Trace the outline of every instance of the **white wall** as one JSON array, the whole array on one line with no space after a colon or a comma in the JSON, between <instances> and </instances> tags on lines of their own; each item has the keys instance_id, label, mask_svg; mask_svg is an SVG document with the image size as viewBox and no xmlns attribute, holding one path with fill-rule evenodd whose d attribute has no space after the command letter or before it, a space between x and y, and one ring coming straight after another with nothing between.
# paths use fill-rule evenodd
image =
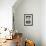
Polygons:
<instances>
[{"instance_id":1,"label":"white wall","mask_svg":"<svg viewBox=\"0 0 46 46\"><path fill-rule=\"evenodd\" d=\"M12 28L12 8L13 4L17 1L15 0L0 0L0 27L6 27L10 29Z\"/></svg>"},{"instance_id":2,"label":"white wall","mask_svg":"<svg viewBox=\"0 0 46 46\"><path fill-rule=\"evenodd\" d=\"M17 7L16 9L16 5L14 5L13 10L15 18L14 17L15 21L15 28L19 31L17 32L22 32L23 33L25 38L31 39L35 41L36 46L41 46L41 0L23 0ZM24 14L33 14L33 26L24 26Z\"/></svg>"},{"instance_id":3,"label":"white wall","mask_svg":"<svg viewBox=\"0 0 46 46\"><path fill-rule=\"evenodd\" d=\"M46 0L42 0L41 5L41 34L42 42L42 46L46 46Z\"/></svg>"}]
</instances>

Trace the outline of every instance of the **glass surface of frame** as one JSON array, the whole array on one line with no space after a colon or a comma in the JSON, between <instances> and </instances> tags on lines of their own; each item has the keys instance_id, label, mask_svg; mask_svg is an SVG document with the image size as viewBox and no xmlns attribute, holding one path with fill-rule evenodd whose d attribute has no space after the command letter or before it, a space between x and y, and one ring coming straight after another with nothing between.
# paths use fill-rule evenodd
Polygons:
<instances>
[{"instance_id":1,"label":"glass surface of frame","mask_svg":"<svg viewBox=\"0 0 46 46\"><path fill-rule=\"evenodd\" d=\"M24 14L24 26L32 26L33 24L33 14Z\"/></svg>"}]
</instances>

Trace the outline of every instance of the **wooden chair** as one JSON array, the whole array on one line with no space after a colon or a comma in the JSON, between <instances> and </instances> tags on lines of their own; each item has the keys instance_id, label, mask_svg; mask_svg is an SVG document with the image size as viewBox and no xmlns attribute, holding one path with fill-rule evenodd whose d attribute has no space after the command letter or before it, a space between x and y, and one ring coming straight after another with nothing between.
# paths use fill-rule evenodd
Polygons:
<instances>
[{"instance_id":1,"label":"wooden chair","mask_svg":"<svg viewBox=\"0 0 46 46\"><path fill-rule=\"evenodd\" d=\"M25 42L25 46L35 46L35 43L31 40L26 40Z\"/></svg>"},{"instance_id":2,"label":"wooden chair","mask_svg":"<svg viewBox=\"0 0 46 46\"><path fill-rule=\"evenodd\" d=\"M22 33L15 33L15 36L13 38L15 39L16 45L17 46L21 46L22 42Z\"/></svg>"}]
</instances>

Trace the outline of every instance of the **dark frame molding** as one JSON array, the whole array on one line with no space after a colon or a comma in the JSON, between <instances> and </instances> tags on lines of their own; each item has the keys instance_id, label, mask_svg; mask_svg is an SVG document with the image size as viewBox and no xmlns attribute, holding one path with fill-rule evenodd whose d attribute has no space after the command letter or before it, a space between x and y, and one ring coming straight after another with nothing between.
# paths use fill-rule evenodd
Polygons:
<instances>
[{"instance_id":1,"label":"dark frame molding","mask_svg":"<svg viewBox=\"0 0 46 46\"><path fill-rule=\"evenodd\" d=\"M33 14L24 14L24 26L33 26ZM25 22L25 16L28 15L32 16L32 24L30 25L26 25Z\"/></svg>"}]
</instances>

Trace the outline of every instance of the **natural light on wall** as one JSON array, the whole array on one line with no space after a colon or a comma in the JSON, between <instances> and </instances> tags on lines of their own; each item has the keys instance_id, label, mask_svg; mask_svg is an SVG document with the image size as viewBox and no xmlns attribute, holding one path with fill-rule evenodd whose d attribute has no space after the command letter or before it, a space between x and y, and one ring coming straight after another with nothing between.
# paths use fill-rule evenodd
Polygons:
<instances>
[{"instance_id":1,"label":"natural light on wall","mask_svg":"<svg viewBox=\"0 0 46 46\"><path fill-rule=\"evenodd\" d=\"M8 27L6 28L12 29L12 7L16 0L0 0L0 27Z\"/></svg>"}]
</instances>

